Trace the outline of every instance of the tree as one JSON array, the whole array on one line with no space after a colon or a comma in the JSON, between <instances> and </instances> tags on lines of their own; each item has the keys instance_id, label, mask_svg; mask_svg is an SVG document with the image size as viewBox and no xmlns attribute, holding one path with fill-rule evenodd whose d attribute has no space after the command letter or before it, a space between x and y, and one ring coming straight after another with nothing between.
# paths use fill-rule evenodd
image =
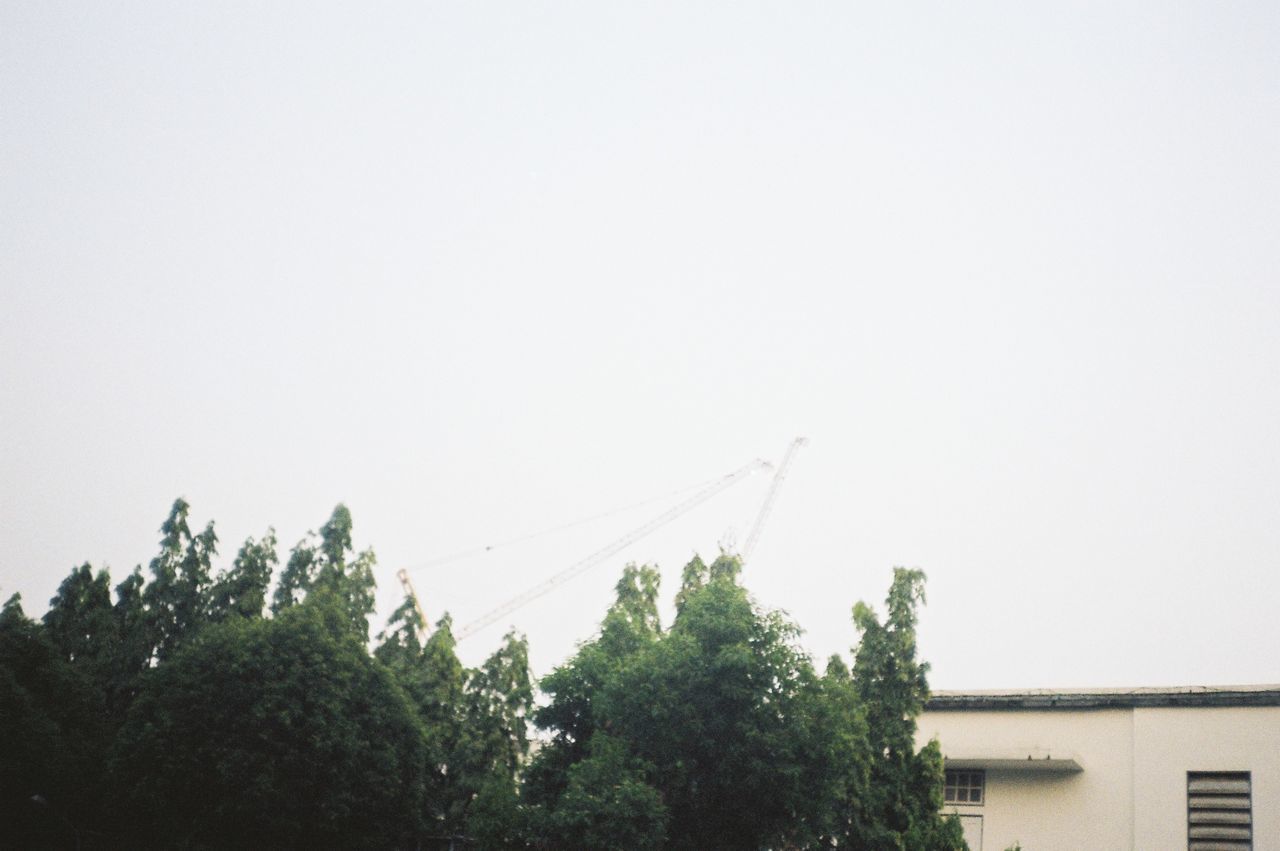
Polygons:
<instances>
[{"instance_id":1,"label":"tree","mask_svg":"<svg viewBox=\"0 0 1280 851\"><path fill-rule=\"evenodd\" d=\"M65 662L78 672L97 692L98 711L102 723L113 727L118 720L128 699L128 687L133 674L121 631L121 624L112 603L109 573L104 569L95 573L88 563L74 569L61 584L42 620L46 634Z\"/></svg>"},{"instance_id":2,"label":"tree","mask_svg":"<svg viewBox=\"0 0 1280 851\"><path fill-rule=\"evenodd\" d=\"M220 575L213 584L209 592L208 619L215 622L234 616L249 618L262 618L266 601L267 591L274 569L278 562L274 529L269 529L260 542L249 537L239 551L231 568Z\"/></svg>"},{"instance_id":3,"label":"tree","mask_svg":"<svg viewBox=\"0 0 1280 851\"><path fill-rule=\"evenodd\" d=\"M137 692L139 678L149 669L153 653L149 621L145 601L145 581L139 565L131 574L116 587L116 600L113 611L119 643L119 652L113 680L108 689L113 714L120 718Z\"/></svg>"},{"instance_id":4,"label":"tree","mask_svg":"<svg viewBox=\"0 0 1280 851\"><path fill-rule=\"evenodd\" d=\"M119 803L142 833L133 840L143 846L230 847L389 847L410 841L419 828L423 782L423 733L409 700L382 665L369 657L361 637L351 626L344 600L322 591L271 619L233 618L210 627L150 674L115 745L111 765Z\"/></svg>"},{"instance_id":5,"label":"tree","mask_svg":"<svg viewBox=\"0 0 1280 851\"><path fill-rule=\"evenodd\" d=\"M353 551L351 514L340 504L322 527L294 547L276 588L269 618L263 613L277 557L274 532L244 542L231 566L215 577L210 564L218 543L211 524L192 535L185 500L171 509L148 582L140 566L111 591L109 574L85 564L70 571L40 623L26 617L16 596L0 610L0 716L9 746L0 749L0 818L7 843L43 847L88 837L128 847L352 846L403 847L461 839L482 848L722 849L825 848L955 851L964 847L958 823L941 817L942 761L937 743L915 747L916 720L928 696L927 665L917 660L917 609L924 601L924 574L897 568L882 619L863 602L852 609L859 637L851 668L837 655L820 676L798 643L799 629L781 614L761 608L740 584L741 561L724 553L708 565L696 556L683 570L674 621L665 629L659 616L660 574L651 566L626 565L597 635L541 682L546 704L535 708L526 639L510 632L480 667L466 669L459 660L448 614L426 638L418 609L406 598L369 654L366 635L373 602L373 553ZM546 733L547 740L530 761L529 719Z\"/></svg>"},{"instance_id":6,"label":"tree","mask_svg":"<svg viewBox=\"0 0 1280 851\"><path fill-rule=\"evenodd\" d=\"M463 745L466 725L464 696L467 675L456 655L450 617L446 613L424 645L418 640L422 622L413 600L406 598L400 607L394 612L375 652L375 657L386 666L411 700L424 731L424 780L423 819L428 835L437 837L460 836L466 832L466 816L472 797L471 783L467 782Z\"/></svg>"},{"instance_id":7,"label":"tree","mask_svg":"<svg viewBox=\"0 0 1280 851\"><path fill-rule=\"evenodd\" d=\"M574 657L542 679L539 687L549 701L533 713L534 723L552 735L551 741L540 750L527 771L524 793L530 804L550 809L569 786L571 766L589 757L591 740L604 720L597 717L601 691L627 659L658 640L662 632L657 607L661 576L654 567L628 564L615 588L616 600L606 613L599 638L581 646Z\"/></svg>"},{"instance_id":8,"label":"tree","mask_svg":"<svg viewBox=\"0 0 1280 851\"><path fill-rule=\"evenodd\" d=\"M635 757L626 742L598 731L587 744L587 757L569 767L566 788L556 807L551 833L563 843L563 847L599 849L613 851L637 851L664 847L668 826L669 812L659 791L647 782L655 767Z\"/></svg>"},{"instance_id":9,"label":"tree","mask_svg":"<svg viewBox=\"0 0 1280 851\"><path fill-rule=\"evenodd\" d=\"M95 575L91 566L87 563L73 570L61 584L42 620L50 638L68 662L81 664L85 670L103 668L109 664L109 657L118 641L117 628L112 609L109 574L103 569Z\"/></svg>"},{"instance_id":10,"label":"tree","mask_svg":"<svg viewBox=\"0 0 1280 851\"><path fill-rule=\"evenodd\" d=\"M942 756L936 739L917 752L915 748L916 721L928 697L928 664L917 660L916 631L918 605L925 603L923 571L895 568L893 581L886 602L886 618L882 624L872 607L860 601L853 607L853 619L861 637L854 651L853 683L868 719L869 783L858 799L847 803L860 817L843 838L853 847L900 849L907 851L951 851L965 848L958 822L941 816L943 780Z\"/></svg>"},{"instance_id":11,"label":"tree","mask_svg":"<svg viewBox=\"0 0 1280 851\"><path fill-rule=\"evenodd\" d=\"M656 615L657 572L628 566L598 637L541 682L549 701L533 718L551 737L528 768L522 792L528 843L540 847L663 847L675 849L830 848L948 851L964 848L957 824L941 818L941 761L936 744L914 750L915 720L927 695L926 666L916 660L916 606L923 601L923 573L897 570L883 626L865 604L855 607L855 621L862 635L852 670L836 655L820 677L797 644L798 628L778 613L760 609L738 583L742 563L724 554L709 565L696 558L684 568L674 624L664 633Z\"/></svg>"},{"instance_id":12,"label":"tree","mask_svg":"<svg viewBox=\"0 0 1280 851\"><path fill-rule=\"evenodd\" d=\"M414 703L425 732L427 758L425 812L430 835L439 837L478 836L486 847L501 847L514 832L516 779L528 755L527 717L533 707L533 685L529 674L527 640L509 632L499 647L478 669L465 670L456 656L450 616L444 615L424 645L420 641L421 618L411 599L405 599L381 634L375 656L388 667Z\"/></svg>"},{"instance_id":13,"label":"tree","mask_svg":"<svg viewBox=\"0 0 1280 851\"><path fill-rule=\"evenodd\" d=\"M151 562L152 579L143 592L143 601L147 615L154 661L162 661L173 653L182 642L196 633L207 620L207 597L211 581L211 560L217 550L217 538L212 521L200 534L193 535L188 524L189 504L180 497L173 505L169 516L162 526L161 551Z\"/></svg>"},{"instance_id":14,"label":"tree","mask_svg":"<svg viewBox=\"0 0 1280 851\"><path fill-rule=\"evenodd\" d=\"M311 532L295 546L277 585L273 598L272 611L278 613L302 600L314 589L325 589L339 600L352 625L368 637L368 617L374 610L376 584L373 574L376 558L371 548L356 554L352 547L352 517L346 505L338 504L329 519L321 528L318 537Z\"/></svg>"},{"instance_id":15,"label":"tree","mask_svg":"<svg viewBox=\"0 0 1280 851\"><path fill-rule=\"evenodd\" d=\"M708 577L708 568L697 554L685 565L682 571L682 586L675 599L677 612L682 610L688 597L706 584Z\"/></svg>"},{"instance_id":16,"label":"tree","mask_svg":"<svg viewBox=\"0 0 1280 851\"><path fill-rule=\"evenodd\" d=\"M825 759L834 750L814 743L826 734L820 725L823 689L806 656L796 646L797 629L778 614L759 610L737 583L740 561L724 554L708 567L696 559L686 568L677 617L670 630L662 632L656 615L657 571L628 568L598 638L542 682L551 702L535 716L553 737L529 771L530 804L544 808L549 847L573 846L584 841L608 847L753 848L802 845L811 838L823 803L813 789L831 767Z\"/></svg>"},{"instance_id":17,"label":"tree","mask_svg":"<svg viewBox=\"0 0 1280 851\"><path fill-rule=\"evenodd\" d=\"M824 801L824 807L814 826L817 838L812 846L822 848L853 848L874 847L856 844L850 837L860 837L869 819L865 810L870 782L870 764L874 757L869 740L865 709L848 667L837 653L829 659L821 684L822 691L816 722L828 735L814 739L825 750L818 761L828 768L814 785L815 795Z\"/></svg>"},{"instance_id":18,"label":"tree","mask_svg":"<svg viewBox=\"0 0 1280 851\"><path fill-rule=\"evenodd\" d=\"M798 629L777 613L760 611L736 582L741 562L724 554L709 566L707 584L689 593L669 632L620 667L617 676L607 683L599 701L610 732L629 741L637 757L656 766L651 778L671 813L668 838L672 848L761 848L781 844L803 844L812 821L813 797L808 787L811 747L804 737L817 731L811 719L819 698L819 686L809 661L796 645Z\"/></svg>"},{"instance_id":19,"label":"tree","mask_svg":"<svg viewBox=\"0 0 1280 851\"><path fill-rule=\"evenodd\" d=\"M501 846L497 838L515 834L509 820L515 811L517 778L527 758L529 749L527 719L533 707L533 684L529 673L527 639L511 631L479 668L467 671L463 699L462 729L455 755L456 781L451 785L454 809L451 813L451 825L463 821L468 834L479 828L496 848Z\"/></svg>"},{"instance_id":20,"label":"tree","mask_svg":"<svg viewBox=\"0 0 1280 851\"><path fill-rule=\"evenodd\" d=\"M67 660L51 640L45 627L25 616L18 595L12 596L0 611L0 721L5 741L0 750L0 821L4 826L6 847L46 847L71 845L82 823L96 812L97 790L101 784L101 751L105 733L95 689L87 677Z\"/></svg>"}]
</instances>

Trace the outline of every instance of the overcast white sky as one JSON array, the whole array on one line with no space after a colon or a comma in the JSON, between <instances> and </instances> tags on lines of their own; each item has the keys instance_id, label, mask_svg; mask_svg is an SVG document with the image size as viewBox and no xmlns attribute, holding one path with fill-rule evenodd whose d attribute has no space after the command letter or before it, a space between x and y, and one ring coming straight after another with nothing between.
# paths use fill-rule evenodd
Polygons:
<instances>
[{"instance_id":1,"label":"overcast white sky","mask_svg":"<svg viewBox=\"0 0 1280 851\"><path fill-rule=\"evenodd\" d=\"M840 4L114 4L5 1L0 17L0 597L19 590L35 616L74 564L109 565L116 580L152 557L169 503L185 495L198 523L216 520L226 564L242 540L275 525L284 551L344 500L355 514L357 544L377 550L382 611L396 603L396 569L644 500L731 471L759 455L777 461L794 435L809 435L744 579L762 603L789 611L819 658L853 643L852 602L882 599L894 565L920 566L930 575L921 642L937 688L1280 682L1280 6L1274 3ZM508 620L528 632L538 673L545 673L595 628L625 560L658 561L671 598L684 560L746 530L769 481L759 475ZM520 546L413 570L427 612L469 621L659 513L673 498ZM496 626L461 645L467 662L488 653L502 633Z\"/></svg>"}]
</instances>

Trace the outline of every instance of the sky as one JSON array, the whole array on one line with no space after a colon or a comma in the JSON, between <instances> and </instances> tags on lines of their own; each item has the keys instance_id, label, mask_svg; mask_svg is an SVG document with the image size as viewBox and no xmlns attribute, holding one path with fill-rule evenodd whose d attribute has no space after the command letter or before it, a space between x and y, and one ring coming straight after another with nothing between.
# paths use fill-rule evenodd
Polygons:
<instances>
[{"instance_id":1,"label":"sky","mask_svg":"<svg viewBox=\"0 0 1280 851\"><path fill-rule=\"evenodd\" d=\"M853 646L852 604L882 601L896 564L928 574L919 638L936 689L1268 683L1280 681L1280 216L1280 7L1273 3L874 4L330 3L108 4L0 1L0 598L18 591L37 617L71 568L87 560L119 580L158 551L159 527L175 497L188 499L196 525L215 520L225 566L245 538L275 528L283 554L343 502L353 511L356 545L377 552L380 618L398 603L397 569L408 568L428 616L469 622L658 516L702 483L762 458L778 463L793 437L806 436L742 579L762 606L787 611L816 660ZM754 475L459 646L464 662L478 663L511 625L528 634L535 674L547 673L594 633L626 561L661 567L667 621L683 563L743 543L771 481Z\"/></svg>"}]
</instances>

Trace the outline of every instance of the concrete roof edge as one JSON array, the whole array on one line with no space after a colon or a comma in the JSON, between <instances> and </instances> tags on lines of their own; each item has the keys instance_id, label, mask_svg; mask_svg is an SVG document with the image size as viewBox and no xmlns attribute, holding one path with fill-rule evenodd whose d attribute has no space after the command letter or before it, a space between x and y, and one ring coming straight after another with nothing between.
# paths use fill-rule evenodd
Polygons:
<instances>
[{"instance_id":1,"label":"concrete roof edge","mask_svg":"<svg viewBox=\"0 0 1280 851\"><path fill-rule=\"evenodd\" d=\"M1280 684L1254 685L1115 688L940 691L934 693L925 705L928 711L1004 709L1040 709L1117 708L1183 706L1200 707L1261 706L1280 706Z\"/></svg>"}]
</instances>

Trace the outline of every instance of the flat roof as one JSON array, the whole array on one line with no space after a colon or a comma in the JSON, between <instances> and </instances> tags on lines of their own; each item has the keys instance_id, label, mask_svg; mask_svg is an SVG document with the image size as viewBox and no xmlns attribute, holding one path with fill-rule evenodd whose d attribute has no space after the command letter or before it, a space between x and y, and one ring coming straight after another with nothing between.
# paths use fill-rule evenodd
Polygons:
<instances>
[{"instance_id":1,"label":"flat roof","mask_svg":"<svg viewBox=\"0 0 1280 851\"><path fill-rule=\"evenodd\" d=\"M1165 687L940 691L934 692L926 704L925 711L1046 709L1092 709L1096 708L1280 706L1280 684L1260 685L1198 686Z\"/></svg>"}]
</instances>

